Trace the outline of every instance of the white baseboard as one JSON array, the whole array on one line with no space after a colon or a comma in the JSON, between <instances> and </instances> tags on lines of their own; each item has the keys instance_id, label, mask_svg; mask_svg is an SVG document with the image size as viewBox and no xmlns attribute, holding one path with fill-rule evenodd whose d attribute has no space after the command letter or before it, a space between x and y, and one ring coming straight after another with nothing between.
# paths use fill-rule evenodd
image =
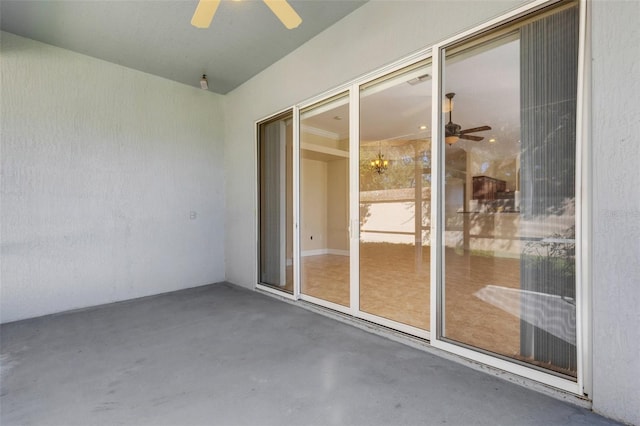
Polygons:
<instances>
[{"instance_id":1,"label":"white baseboard","mask_svg":"<svg viewBox=\"0 0 640 426\"><path fill-rule=\"evenodd\" d=\"M349 250L332 249L328 249L328 254L338 255L345 256L349 256L350 254Z\"/></svg>"},{"instance_id":2,"label":"white baseboard","mask_svg":"<svg viewBox=\"0 0 640 426\"><path fill-rule=\"evenodd\" d=\"M349 251L347 250L331 249L325 248L323 249L319 249L302 251L301 253L301 257L313 256L330 254L334 255L349 256Z\"/></svg>"}]
</instances>

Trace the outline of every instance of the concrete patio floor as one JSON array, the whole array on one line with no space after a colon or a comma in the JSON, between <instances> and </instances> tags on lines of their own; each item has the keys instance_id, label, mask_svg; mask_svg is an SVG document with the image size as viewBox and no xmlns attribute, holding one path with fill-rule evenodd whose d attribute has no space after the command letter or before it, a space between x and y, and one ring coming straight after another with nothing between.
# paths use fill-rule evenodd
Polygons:
<instances>
[{"instance_id":1,"label":"concrete patio floor","mask_svg":"<svg viewBox=\"0 0 640 426\"><path fill-rule=\"evenodd\" d=\"M619 424L584 409L457 363L279 300L224 283L1 325L1 360L0 425L413 425L600 425Z\"/></svg>"}]
</instances>

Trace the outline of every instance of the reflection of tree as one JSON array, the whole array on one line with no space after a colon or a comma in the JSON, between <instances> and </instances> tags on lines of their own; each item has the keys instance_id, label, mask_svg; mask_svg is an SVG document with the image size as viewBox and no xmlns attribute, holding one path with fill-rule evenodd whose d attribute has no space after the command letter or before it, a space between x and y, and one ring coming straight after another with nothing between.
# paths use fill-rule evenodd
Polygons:
<instances>
[{"instance_id":1,"label":"reflection of tree","mask_svg":"<svg viewBox=\"0 0 640 426\"><path fill-rule=\"evenodd\" d=\"M576 291L575 258L575 201L573 197L556 203L541 201L546 207L544 212L537 215L530 215L523 219L524 231L538 238L531 238L524 244L521 256L521 289L560 297L568 303L575 303ZM536 361L550 364L568 371L576 372L576 345L558 338L542 328L521 321L521 355ZM535 313L535 307L527 305L524 299L521 304L522 318ZM568 315L561 321L575 325L575 316Z\"/></svg>"},{"instance_id":2,"label":"reflection of tree","mask_svg":"<svg viewBox=\"0 0 640 426\"><path fill-rule=\"evenodd\" d=\"M370 209L371 204L369 203L364 203L362 202L359 204L360 208L360 212L359 221L360 229L363 229L362 228L367 221L371 214Z\"/></svg>"},{"instance_id":3,"label":"reflection of tree","mask_svg":"<svg viewBox=\"0 0 640 426\"><path fill-rule=\"evenodd\" d=\"M423 178L430 179L430 152L428 152L429 142L424 140L410 140L408 141L395 141L382 144L380 151L389 162L387 170L381 174L375 172L371 166L371 161L377 154L380 148L372 146L363 146L360 150L359 175L361 192L376 191L385 191L387 198L392 190L415 188L421 192L420 188L431 184ZM371 202L360 202L360 227L364 225L371 214ZM430 210L430 202L421 203L422 220L421 225L425 219L429 220ZM419 170L420 183L416 181L416 170ZM422 193L417 198L422 198ZM415 206L406 208L415 208Z\"/></svg>"},{"instance_id":4,"label":"reflection of tree","mask_svg":"<svg viewBox=\"0 0 640 426\"><path fill-rule=\"evenodd\" d=\"M537 276L546 278L538 281L537 291L545 293L575 298L575 198L563 200L562 206L550 206L547 210L547 214L535 219L532 223L558 223L555 227L560 229L549 233L543 237L529 240L524 245L522 251L522 266L530 271L536 271Z\"/></svg>"},{"instance_id":5,"label":"reflection of tree","mask_svg":"<svg viewBox=\"0 0 640 426\"><path fill-rule=\"evenodd\" d=\"M462 222L459 229L465 234L454 242L457 253L461 254L466 251L475 256L506 257L512 258L520 255L520 241L518 233L519 219L518 213L472 212L466 212L455 216ZM451 227L446 229L450 231Z\"/></svg>"}]
</instances>

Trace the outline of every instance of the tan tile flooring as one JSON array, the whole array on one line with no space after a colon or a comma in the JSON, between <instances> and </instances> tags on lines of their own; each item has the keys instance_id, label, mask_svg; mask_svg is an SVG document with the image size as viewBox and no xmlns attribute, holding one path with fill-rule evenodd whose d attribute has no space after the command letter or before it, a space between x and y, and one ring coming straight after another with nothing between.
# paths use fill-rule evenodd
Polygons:
<instances>
[{"instance_id":1,"label":"tan tile flooring","mask_svg":"<svg viewBox=\"0 0 640 426\"><path fill-rule=\"evenodd\" d=\"M472 255L468 252L446 249L445 254L446 283L445 288L445 336L450 339L506 356L519 358L520 332L520 319L476 297L474 293L488 285L519 288L520 278L520 261L516 259ZM360 245L360 309L365 312L423 329L428 330L430 305L430 250L428 246L422 247L422 253L416 253L413 245L380 243L365 243ZM301 273L301 293L345 306L349 306L349 257L336 255L304 256ZM287 287L292 288L288 278Z\"/></svg>"},{"instance_id":2,"label":"tan tile flooring","mask_svg":"<svg viewBox=\"0 0 640 426\"><path fill-rule=\"evenodd\" d=\"M429 329L429 251L427 247L417 261L413 246L396 244L371 243L362 245L360 249L360 309L365 312L423 329ZM333 302L345 306L349 305L349 256L323 255L325 256L311 256L303 258L301 287L302 293Z\"/></svg>"}]
</instances>

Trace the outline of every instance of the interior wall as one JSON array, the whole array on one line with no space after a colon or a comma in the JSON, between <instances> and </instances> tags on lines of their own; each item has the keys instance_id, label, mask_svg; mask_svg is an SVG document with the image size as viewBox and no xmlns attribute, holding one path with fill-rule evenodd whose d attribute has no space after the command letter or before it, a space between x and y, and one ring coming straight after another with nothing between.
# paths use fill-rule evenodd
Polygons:
<instances>
[{"instance_id":1,"label":"interior wall","mask_svg":"<svg viewBox=\"0 0 640 426\"><path fill-rule=\"evenodd\" d=\"M640 315L640 195L640 174L637 169L640 162L640 79L636 78L640 71L640 28L637 23L640 18L640 1L594 1L590 3L592 14L592 69L591 144L592 150L591 181L593 234L590 243L593 296L593 406L595 411L631 424L640 425Z\"/></svg>"},{"instance_id":2,"label":"interior wall","mask_svg":"<svg viewBox=\"0 0 640 426\"><path fill-rule=\"evenodd\" d=\"M223 97L171 81L3 32L1 39L1 126L2 130L1 237L1 322L11 321L216 282L224 280L224 202Z\"/></svg>"},{"instance_id":3,"label":"interior wall","mask_svg":"<svg viewBox=\"0 0 640 426\"><path fill-rule=\"evenodd\" d=\"M303 158L301 162L301 236L301 256L319 254L327 248L327 174L328 170L327 163L322 161L307 159Z\"/></svg>"},{"instance_id":4,"label":"interior wall","mask_svg":"<svg viewBox=\"0 0 640 426\"><path fill-rule=\"evenodd\" d=\"M327 163L328 170L327 183L327 248L335 254L346 254L349 250L348 225L349 215L348 207L349 187L348 159L344 158L340 158Z\"/></svg>"}]
</instances>

